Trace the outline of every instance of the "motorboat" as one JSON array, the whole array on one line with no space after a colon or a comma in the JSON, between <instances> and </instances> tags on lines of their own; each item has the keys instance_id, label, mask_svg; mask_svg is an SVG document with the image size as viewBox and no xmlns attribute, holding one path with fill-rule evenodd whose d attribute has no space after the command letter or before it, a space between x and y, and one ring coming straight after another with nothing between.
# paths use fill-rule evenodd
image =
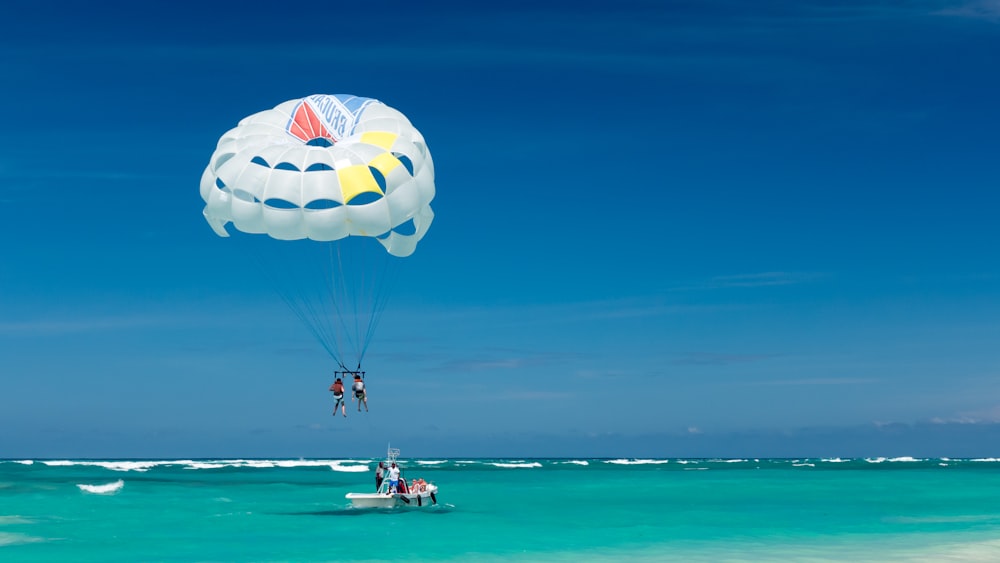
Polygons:
<instances>
[{"instance_id":1,"label":"motorboat","mask_svg":"<svg viewBox=\"0 0 1000 563\"><path fill-rule=\"evenodd\" d=\"M401 507L418 508L431 506L437 503L437 497L438 487L421 479L413 479L408 482L400 475L398 490L392 491L388 476L383 480L378 490L373 493L346 493L345 498L351 500L353 508L370 508L389 509ZM388 468L397 461L400 451L390 447L387 453L385 467Z\"/></svg>"}]
</instances>

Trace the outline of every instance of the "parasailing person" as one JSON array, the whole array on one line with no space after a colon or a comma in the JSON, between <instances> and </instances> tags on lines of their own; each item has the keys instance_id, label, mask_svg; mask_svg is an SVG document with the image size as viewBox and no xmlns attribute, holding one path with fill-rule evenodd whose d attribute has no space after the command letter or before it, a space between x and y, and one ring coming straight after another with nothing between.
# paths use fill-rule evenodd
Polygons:
<instances>
[{"instance_id":1,"label":"parasailing person","mask_svg":"<svg viewBox=\"0 0 1000 563\"><path fill-rule=\"evenodd\" d=\"M401 112L375 99L348 95L318 94L288 101L245 118L221 137L201 178L200 193L205 203L203 215L218 236L229 237L228 224L246 235L236 246L249 250L278 294L338 366L344 376L362 374L361 366L387 301L397 264L413 254L435 217L430 205L435 195L434 164L423 136ZM354 391L352 397L368 407L363 378L355 377L355 387L360 379L361 395ZM349 371L345 365L359 366Z\"/></svg>"}]
</instances>

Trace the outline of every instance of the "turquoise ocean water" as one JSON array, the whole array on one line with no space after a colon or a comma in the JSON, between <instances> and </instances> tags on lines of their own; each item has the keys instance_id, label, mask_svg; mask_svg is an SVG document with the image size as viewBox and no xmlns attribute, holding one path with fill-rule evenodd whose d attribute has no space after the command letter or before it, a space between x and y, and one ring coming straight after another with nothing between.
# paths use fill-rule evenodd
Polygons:
<instances>
[{"instance_id":1,"label":"turquoise ocean water","mask_svg":"<svg viewBox=\"0 0 1000 563\"><path fill-rule=\"evenodd\" d=\"M403 465L406 478L422 477L440 486L437 505L429 509L382 511L352 509L344 494L374 490L374 459L334 460L0 461L0 561L329 561L362 560L689 561L1000 561L1000 459L863 459L615 460L603 459L459 459L407 460Z\"/></svg>"}]
</instances>

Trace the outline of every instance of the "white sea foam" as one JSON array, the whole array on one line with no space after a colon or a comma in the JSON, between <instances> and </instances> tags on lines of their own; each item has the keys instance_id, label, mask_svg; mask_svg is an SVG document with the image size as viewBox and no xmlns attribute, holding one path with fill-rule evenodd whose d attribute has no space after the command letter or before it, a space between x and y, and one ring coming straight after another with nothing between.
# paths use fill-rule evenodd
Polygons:
<instances>
[{"instance_id":1,"label":"white sea foam","mask_svg":"<svg viewBox=\"0 0 1000 563\"><path fill-rule=\"evenodd\" d=\"M261 461L235 460L222 460L207 463L212 464L225 468L238 468L261 469L270 469L276 467L273 463Z\"/></svg>"},{"instance_id":2,"label":"white sea foam","mask_svg":"<svg viewBox=\"0 0 1000 563\"><path fill-rule=\"evenodd\" d=\"M635 465L658 464L665 464L669 463L669 460L643 459L616 459L614 460L608 460L603 463L607 463L621 465Z\"/></svg>"},{"instance_id":3,"label":"white sea foam","mask_svg":"<svg viewBox=\"0 0 1000 563\"><path fill-rule=\"evenodd\" d=\"M94 466L116 471L120 471L124 472L129 471L143 472L160 465L172 465L184 462L172 461L84 461L62 460L42 461L43 464L54 467L65 466Z\"/></svg>"},{"instance_id":4,"label":"white sea foam","mask_svg":"<svg viewBox=\"0 0 1000 563\"><path fill-rule=\"evenodd\" d=\"M337 470L354 471L364 471L370 460L341 459L343 460L319 459L226 459L189 460L132 461L88 461L66 460L49 460L40 462L46 465L55 467L66 466L93 466L115 471L132 471L143 472L160 466L176 466L192 470L217 469L230 467L235 468L252 468L259 469L282 468L315 467L326 467L337 465L346 468ZM361 468L342 464L360 464Z\"/></svg>"},{"instance_id":5,"label":"white sea foam","mask_svg":"<svg viewBox=\"0 0 1000 563\"><path fill-rule=\"evenodd\" d=\"M415 462L419 465L438 465L448 463L448 460L418 460Z\"/></svg>"},{"instance_id":6,"label":"white sea foam","mask_svg":"<svg viewBox=\"0 0 1000 563\"><path fill-rule=\"evenodd\" d=\"M821 459L822 462L831 463L845 463L850 461L851 460L846 460L838 457L836 458L825 458Z\"/></svg>"},{"instance_id":7,"label":"white sea foam","mask_svg":"<svg viewBox=\"0 0 1000 563\"><path fill-rule=\"evenodd\" d=\"M278 465L272 461L264 460L247 460L238 466L245 467L263 469L268 469L273 468Z\"/></svg>"},{"instance_id":8,"label":"white sea foam","mask_svg":"<svg viewBox=\"0 0 1000 563\"><path fill-rule=\"evenodd\" d=\"M80 489L85 492L95 494L112 494L116 493L122 489L124 485L124 480L119 480L114 482L101 485L77 484Z\"/></svg>"},{"instance_id":9,"label":"white sea foam","mask_svg":"<svg viewBox=\"0 0 1000 563\"><path fill-rule=\"evenodd\" d=\"M899 457L891 458L887 461L894 462L915 462L924 461L921 459L919 459L908 456Z\"/></svg>"},{"instance_id":10,"label":"white sea foam","mask_svg":"<svg viewBox=\"0 0 1000 563\"><path fill-rule=\"evenodd\" d=\"M361 471L366 469L368 461L348 460L306 460L302 459L292 460L277 460L261 459L257 460L239 459L224 459L222 460L212 460L194 461L188 460L176 462L178 464L184 465L185 469L198 470L202 469L239 468L266 469L275 468L322 467L329 467L346 463L363 464L363 469L344 469L348 471Z\"/></svg>"},{"instance_id":11,"label":"white sea foam","mask_svg":"<svg viewBox=\"0 0 1000 563\"><path fill-rule=\"evenodd\" d=\"M22 534L2 532L0 532L0 546L22 545L23 544L36 543L45 541L44 538L35 537Z\"/></svg>"},{"instance_id":12,"label":"white sea foam","mask_svg":"<svg viewBox=\"0 0 1000 563\"><path fill-rule=\"evenodd\" d=\"M354 463L367 464L367 461L345 460L312 460L298 459L296 460L257 460L258 462L270 464L269 467L293 468L304 467L322 467L332 465L330 464ZM256 465L247 465L253 467Z\"/></svg>"},{"instance_id":13,"label":"white sea foam","mask_svg":"<svg viewBox=\"0 0 1000 563\"><path fill-rule=\"evenodd\" d=\"M65 460L51 460L49 461L43 461L41 462L47 466L69 466L76 465L80 462L76 462Z\"/></svg>"},{"instance_id":14,"label":"white sea foam","mask_svg":"<svg viewBox=\"0 0 1000 563\"><path fill-rule=\"evenodd\" d=\"M195 470L200 469L216 469L226 467L229 465L222 463L198 462L192 462L186 466L185 469Z\"/></svg>"},{"instance_id":15,"label":"white sea foam","mask_svg":"<svg viewBox=\"0 0 1000 563\"><path fill-rule=\"evenodd\" d=\"M795 467L815 467L815 464L811 463L793 463L792 465Z\"/></svg>"},{"instance_id":16,"label":"white sea foam","mask_svg":"<svg viewBox=\"0 0 1000 563\"><path fill-rule=\"evenodd\" d=\"M159 465L168 465L172 463L168 462L132 462L122 461L120 462L99 462L94 464L96 465L110 470L126 472L129 471L144 472Z\"/></svg>"},{"instance_id":17,"label":"white sea foam","mask_svg":"<svg viewBox=\"0 0 1000 563\"><path fill-rule=\"evenodd\" d=\"M18 461L13 461L16 463L26 465L31 465L35 462L32 460L20 460Z\"/></svg>"},{"instance_id":18,"label":"white sea foam","mask_svg":"<svg viewBox=\"0 0 1000 563\"><path fill-rule=\"evenodd\" d=\"M881 463L886 461L886 458L882 457L877 457L879 458L865 458L865 461L869 463Z\"/></svg>"},{"instance_id":19,"label":"white sea foam","mask_svg":"<svg viewBox=\"0 0 1000 563\"><path fill-rule=\"evenodd\" d=\"M538 468L543 466L537 462L532 462L528 463L524 462L512 463L494 462L489 463L495 467L508 468Z\"/></svg>"},{"instance_id":20,"label":"white sea foam","mask_svg":"<svg viewBox=\"0 0 1000 563\"><path fill-rule=\"evenodd\" d=\"M328 464L333 471L344 472L365 472L369 471L368 465L359 465L354 462L346 462L352 464L345 465L340 462L335 461Z\"/></svg>"},{"instance_id":21,"label":"white sea foam","mask_svg":"<svg viewBox=\"0 0 1000 563\"><path fill-rule=\"evenodd\" d=\"M689 471L693 470L696 471L708 470L711 468L705 467L692 467L690 468L686 467L682 470Z\"/></svg>"},{"instance_id":22,"label":"white sea foam","mask_svg":"<svg viewBox=\"0 0 1000 563\"><path fill-rule=\"evenodd\" d=\"M676 463L684 465L689 464L696 464L700 463L698 461L688 460L677 460Z\"/></svg>"},{"instance_id":23,"label":"white sea foam","mask_svg":"<svg viewBox=\"0 0 1000 563\"><path fill-rule=\"evenodd\" d=\"M972 459L968 461L977 462L1000 462L1000 458L976 458L978 459Z\"/></svg>"},{"instance_id":24,"label":"white sea foam","mask_svg":"<svg viewBox=\"0 0 1000 563\"><path fill-rule=\"evenodd\" d=\"M882 537L842 542L794 542L779 544L767 541L753 542L717 542L693 551L680 550L671 557L664 557L662 546L633 548L620 548L611 554L594 548L584 552L563 552L561 560L578 560L589 555L590 559L602 561L627 560L634 563L660 562L666 560L686 561L690 560L709 561L752 562L786 561L831 562L848 561L860 563L890 563L937 562L994 563L1000 560L1000 540L990 540L967 543L958 543L944 539L931 543L916 534L916 539L911 536L898 540L888 540Z\"/></svg>"},{"instance_id":25,"label":"white sea foam","mask_svg":"<svg viewBox=\"0 0 1000 563\"><path fill-rule=\"evenodd\" d=\"M566 461L557 462L557 463L564 464L571 464L583 466L588 466L589 462L585 460L568 460Z\"/></svg>"},{"instance_id":26,"label":"white sea foam","mask_svg":"<svg viewBox=\"0 0 1000 563\"><path fill-rule=\"evenodd\" d=\"M0 515L0 526L10 525L15 524L30 524L35 522L29 519L19 516L15 515L11 515L7 516Z\"/></svg>"},{"instance_id":27,"label":"white sea foam","mask_svg":"<svg viewBox=\"0 0 1000 563\"><path fill-rule=\"evenodd\" d=\"M219 460L189 461L185 463L187 469L214 469L227 467L242 468L250 468L267 469L276 467L276 462L272 460L233 459L232 459L223 459Z\"/></svg>"},{"instance_id":28,"label":"white sea foam","mask_svg":"<svg viewBox=\"0 0 1000 563\"><path fill-rule=\"evenodd\" d=\"M978 514L976 515L931 516L918 517L904 516L887 517L883 520L887 522L904 523L915 523L919 524L930 523L959 523L982 522L992 522L1000 519L1000 515L986 514Z\"/></svg>"}]
</instances>

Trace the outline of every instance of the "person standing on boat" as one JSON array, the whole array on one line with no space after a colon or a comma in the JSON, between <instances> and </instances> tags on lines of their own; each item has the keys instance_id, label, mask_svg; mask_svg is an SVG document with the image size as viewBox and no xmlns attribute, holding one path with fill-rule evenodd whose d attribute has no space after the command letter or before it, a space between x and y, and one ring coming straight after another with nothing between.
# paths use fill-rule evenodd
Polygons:
<instances>
[{"instance_id":1,"label":"person standing on boat","mask_svg":"<svg viewBox=\"0 0 1000 563\"><path fill-rule=\"evenodd\" d=\"M398 490L400 470L394 461L389 469L390 491L395 494Z\"/></svg>"},{"instance_id":2,"label":"person standing on boat","mask_svg":"<svg viewBox=\"0 0 1000 563\"><path fill-rule=\"evenodd\" d=\"M329 389L334 395L335 401L335 406L333 410L333 414L335 417L338 407L342 410L343 416L346 417L346 401L344 398L344 386L340 377L338 377Z\"/></svg>"},{"instance_id":3,"label":"person standing on boat","mask_svg":"<svg viewBox=\"0 0 1000 563\"><path fill-rule=\"evenodd\" d=\"M362 402L364 403L365 411L368 412L367 401L367 395L365 385L360 375L355 373L352 389L353 393L352 402L356 399L358 400L358 413L361 410Z\"/></svg>"},{"instance_id":4,"label":"person standing on boat","mask_svg":"<svg viewBox=\"0 0 1000 563\"><path fill-rule=\"evenodd\" d=\"M380 461L377 468L375 473L376 485L376 492L378 492L384 479L384 472L385 468L384 463Z\"/></svg>"}]
</instances>

